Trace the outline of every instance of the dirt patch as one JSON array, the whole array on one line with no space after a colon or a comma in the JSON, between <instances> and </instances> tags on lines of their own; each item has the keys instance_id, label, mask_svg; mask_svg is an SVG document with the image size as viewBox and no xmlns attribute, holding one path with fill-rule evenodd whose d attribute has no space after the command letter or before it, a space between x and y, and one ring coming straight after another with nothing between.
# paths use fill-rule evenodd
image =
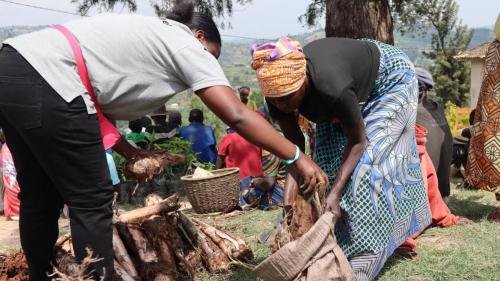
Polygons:
<instances>
[{"instance_id":1,"label":"dirt patch","mask_svg":"<svg viewBox=\"0 0 500 281\"><path fill-rule=\"evenodd\" d=\"M6 220L5 217L0 217L0 253L8 254L21 248L20 242L19 229L19 221L14 221ZM69 221L66 219L59 219L59 226L60 234L63 234L69 232Z\"/></svg>"},{"instance_id":2,"label":"dirt patch","mask_svg":"<svg viewBox=\"0 0 500 281\"><path fill-rule=\"evenodd\" d=\"M26 260L24 254L20 251L7 256L0 255L0 280L5 281L9 280L22 281L28 280L28 268Z\"/></svg>"},{"instance_id":3,"label":"dirt patch","mask_svg":"<svg viewBox=\"0 0 500 281\"><path fill-rule=\"evenodd\" d=\"M441 250L460 244L460 240L455 236L451 234L431 235L427 235L423 235L418 237L417 240L417 245L420 246L431 246L436 249Z\"/></svg>"}]
</instances>

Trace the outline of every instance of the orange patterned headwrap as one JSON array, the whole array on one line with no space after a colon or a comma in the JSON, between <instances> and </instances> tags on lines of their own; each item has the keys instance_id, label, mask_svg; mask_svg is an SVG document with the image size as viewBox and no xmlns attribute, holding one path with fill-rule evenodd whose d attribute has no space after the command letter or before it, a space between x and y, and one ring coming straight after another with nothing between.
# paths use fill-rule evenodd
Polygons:
<instances>
[{"instance_id":1,"label":"orange patterned headwrap","mask_svg":"<svg viewBox=\"0 0 500 281\"><path fill-rule=\"evenodd\" d=\"M256 75L261 89L265 97L282 97L297 91L302 85L306 78L306 63L305 56L299 42L295 41L291 41L288 37L283 37L275 44L254 45L252 48L252 68L256 71Z\"/></svg>"}]
</instances>

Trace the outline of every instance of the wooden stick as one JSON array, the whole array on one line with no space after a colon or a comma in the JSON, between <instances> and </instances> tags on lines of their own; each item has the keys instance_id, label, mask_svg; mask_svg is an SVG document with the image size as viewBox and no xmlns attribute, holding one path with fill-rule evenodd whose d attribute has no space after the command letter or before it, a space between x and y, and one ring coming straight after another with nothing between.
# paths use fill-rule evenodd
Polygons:
<instances>
[{"instance_id":1,"label":"wooden stick","mask_svg":"<svg viewBox=\"0 0 500 281\"><path fill-rule=\"evenodd\" d=\"M178 197L176 194L165 199L161 202L157 204L137 209L122 214L117 218L118 222L123 223L132 223L141 222L149 217L153 215L157 215L163 212L169 212L177 210L180 207L178 203Z\"/></svg>"},{"instance_id":2,"label":"wooden stick","mask_svg":"<svg viewBox=\"0 0 500 281\"><path fill-rule=\"evenodd\" d=\"M217 245L202 232L199 232L198 241L200 247L202 251L202 258L206 266L210 273L221 272L228 272L230 264L230 262L228 258Z\"/></svg>"},{"instance_id":3,"label":"wooden stick","mask_svg":"<svg viewBox=\"0 0 500 281\"><path fill-rule=\"evenodd\" d=\"M199 226L201 231L211 239L212 239L214 243L218 245L228 257L248 261L253 259L253 254L249 248L243 240L236 238L231 237L230 235L216 228L197 219L193 219L193 222Z\"/></svg>"},{"instance_id":4,"label":"wooden stick","mask_svg":"<svg viewBox=\"0 0 500 281\"><path fill-rule=\"evenodd\" d=\"M130 256L127 251L124 244L117 231L116 226L113 226L113 247L114 255L116 260L122 268L127 274L129 276L134 279L138 279L139 275L132 261Z\"/></svg>"},{"instance_id":5,"label":"wooden stick","mask_svg":"<svg viewBox=\"0 0 500 281\"><path fill-rule=\"evenodd\" d=\"M166 243L166 245L156 242L156 247L159 251L160 259L162 255L161 251L165 251L163 254L165 259L169 259L165 246L168 246L168 250L173 253L176 263L173 264L179 271L185 273L188 277L193 278L196 270L191 265L191 264L186 258L190 248L183 240L174 226L178 224L177 220L174 220L173 216L164 213L163 216L156 216L144 221L143 225L150 240L157 241L162 241Z\"/></svg>"},{"instance_id":6,"label":"wooden stick","mask_svg":"<svg viewBox=\"0 0 500 281\"><path fill-rule=\"evenodd\" d=\"M141 229L136 226L127 225L127 229L136 249L139 259L144 263L158 262L158 258L154 249L145 236Z\"/></svg>"},{"instance_id":7,"label":"wooden stick","mask_svg":"<svg viewBox=\"0 0 500 281\"><path fill-rule=\"evenodd\" d=\"M165 221L163 217L156 217L143 221L142 225L149 240L149 241L153 243L156 249L160 259L160 262L166 267L172 270L172 272L177 272L177 267L172 249L170 247L167 242L166 236L166 232L169 231L165 226Z\"/></svg>"},{"instance_id":8,"label":"wooden stick","mask_svg":"<svg viewBox=\"0 0 500 281\"><path fill-rule=\"evenodd\" d=\"M192 245L196 245L197 242L199 238L198 237L198 230L196 226L190 218L189 218L180 211L178 212L177 213L178 217L178 221L179 221L182 228L186 233L188 237L185 238L192 240L190 241Z\"/></svg>"},{"instance_id":9,"label":"wooden stick","mask_svg":"<svg viewBox=\"0 0 500 281\"><path fill-rule=\"evenodd\" d=\"M67 240L71 239L71 234L69 233L67 233L59 237L58 238L54 246L55 247L61 247Z\"/></svg>"},{"instance_id":10,"label":"wooden stick","mask_svg":"<svg viewBox=\"0 0 500 281\"><path fill-rule=\"evenodd\" d=\"M201 231L207 236L216 244L221 248L226 255L231 256L234 251L238 250L238 244L230 243L233 241L227 241L225 240L217 234L217 230L213 227L199 220L192 218L193 222L198 225Z\"/></svg>"},{"instance_id":11,"label":"wooden stick","mask_svg":"<svg viewBox=\"0 0 500 281\"><path fill-rule=\"evenodd\" d=\"M196 248L196 249L188 251L188 252L185 256L185 258L188 264L189 264L191 268L196 269L202 267L202 263L201 250L198 248Z\"/></svg>"},{"instance_id":12,"label":"wooden stick","mask_svg":"<svg viewBox=\"0 0 500 281\"><path fill-rule=\"evenodd\" d=\"M134 281L138 279L139 278L134 278L127 273L127 272L115 258L114 263L114 265L115 273L117 277L121 278L122 281Z\"/></svg>"}]
</instances>

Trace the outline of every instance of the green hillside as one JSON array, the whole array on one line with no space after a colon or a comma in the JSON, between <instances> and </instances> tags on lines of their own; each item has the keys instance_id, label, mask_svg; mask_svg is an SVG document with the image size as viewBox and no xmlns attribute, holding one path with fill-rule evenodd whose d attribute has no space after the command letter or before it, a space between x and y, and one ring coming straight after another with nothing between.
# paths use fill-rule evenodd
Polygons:
<instances>
[{"instance_id":1,"label":"green hillside","mask_svg":"<svg viewBox=\"0 0 500 281\"><path fill-rule=\"evenodd\" d=\"M219 60L225 71L228 78L233 86L236 87L243 85L247 85L254 89L258 87L253 71L250 66L251 59L250 54L250 48L253 43L263 43L260 41L254 41L246 39L237 40L224 41L221 56ZM395 37L396 45L405 51L416 64L425 65L430 63L422 57L422 51L430 49L430 35L423 37L419 37L412 34L408 34L402 35L396 32ZM0 27L0 43L7 38L41 29L45 26L12 26L10 27ZM476 28L470 46L474 47L493 38L493 31L488 28ZM295 39L305 44L325 36L323 31L316 31L291 36Z\"/></svg>"},{"instance_id":2,"label":"green hillside","mask_svg":"<svg viewBox=\"0 0 500 281\"><path fill-rule=\"evenodd\" d=\"M253 43L264 43L261 41L254 41L246 39L239 40L223 40L222 54L219 60L231 84L235 89L240 86L245 85L251 87L254 92L258 92L258 84L254 72L250 66L251 59L250 54L250 48ZM207 123L214 127L218 138L225 132L225 125L212 113L206 108L198 97L191 92L188 91L175 96L169 103L177 103L181 106L184 119L183 125L187 123L187 117L191 108L196 107L204 111ZM395 36L396 45L405 51L414 62L418 65L426 66L431 62L422 56L422 51L430 49L430 36L422 37L414 36L410 34L402 35L398 33ZM0 43L7 38L41 29L45 26L12 26L12 27L0 27ZM470 45L474 47L483 42L493 39L493 30L486 28L476 29ZM290 36L304 44L324 37L324 32L320 31L316 31ZM262 96L258 94L250 96L257 104L262 104ZM126 126L126 123L120 122L120 126Z\"/></svg>"}]
</instances>

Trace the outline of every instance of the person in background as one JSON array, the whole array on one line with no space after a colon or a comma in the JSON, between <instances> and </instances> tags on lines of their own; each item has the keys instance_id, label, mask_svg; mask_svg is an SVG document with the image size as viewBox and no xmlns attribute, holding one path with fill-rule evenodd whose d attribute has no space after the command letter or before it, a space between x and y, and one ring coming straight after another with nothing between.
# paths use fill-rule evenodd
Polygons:
<instances>
[{"instance_id":1,"label":"person in background","mask_svg":"<svg viewBox=\"0 0 500 281\"><path fill-rule=\"evenodd\" d=\"M229 128L226 134L222 137L218 146L218 152L216 165L216 169L236 167L240 169L239 174L240 180L251 177L261 176L263 175L261 159L261 148L249 142L239 134L230 128Z\"/></svg>"},{"instance_id":2,"label":"person in background","mask_svg":"<svg viewBox=\"0 0 500 281\"><path fill-rule=\"evenodd\" d=\"M109 149L107 150L106 151L106 157L110 175L111 181L113 186L115 190L115 192L119 192L120 190L119 186L121 181L120 180L117 169L116 164L113 158L113 150Z\"/></svg>"},{"instance_id":3,"label":"person in background","mask_svg":"<svg viewBox=\"0 0 500 281\"><path fill-rule=\"evenodd\" d=\"M241 191L240 206L243 210L247 207L256 207L260 209L267 210L272 208L278 205L282 206L284 194L283 191L285 184L287 165L278 157L265 149L261 149L262 175L258 177L252 176L248 177L242 180L240 185ZM269 116L263 108L260 108L257 112L266 120L271 123ZM229 128L228 132L233 132Z\"/></svg>"},{"instance_id":4,"label":"person in background","mask_svg":"<svg viewBox=\"0 0 500 281\"><path fill-rule=\"evenodd\" d=\"M5 186L5 190L2 198L4 215L8 220L19 220L20 210L20 199L19 201L18 196L20 189L17 179L17 174L12 155L9 149L7 144L4 144L1 149L1 163L3 173L2 178L3 185Z\"/></svg>"},{"instance_id":5,"label":"person in background","mask_svg":"<svg viewBox=\"0 0 500 281\"><path fill-rule=\"evenodd\" d=\"M167 122L167 112L165 106L161 106L161 107L154 111L150 116L153 122L148 126L146 128L146 135L150 140L151 144L159 144L166 143L169 138L169 130Z\"/></svg>"},{"instance_id":6,"label":"person in background","mask_svg":"<svg viewBox=\"0 0 500 281\"><path fill-rule=\"evenodd\" d=\"M429 155L437 172L439 190L443 198L447 198L450 194L450 164L452 160L453 141L453 137L446 118L444 110L439 104L428 97L428 92L434 87L434 81L430 71L416 66L415 70L417 77L419 88L419 102L417 110L417 119L416 123L424 127L428 132L427 137L426 148Z\"/></svg>"},{"instance_id":7,"label":"person in background","mask_svg":"<svg viewBox=\"0 0 500 281\"><path fill-rule=\"evenodd\" d=\"M151 124L151 120L147 117L146 116L130 121L129 122L129 126L128 126L131 131L131 132L126 135L126 140L131 144L136 147L138 147L142 149L147 149L149 148L149 144L148 140L144 131L145 128Z\"/></svg>"},{"instance_id":8,"label":"person in background","mask_svg":"<svg viewBox=\"0 0 500 281\"><path fill-rule=\"evenodd\" d=\"M473 126L475 111L475 109L470 112L469 117L469 127L461 129L459 134L453 138L453 142L452 161L450 168L450 175L451 177L455 176L459 171L462 176L465 176L465 169L467 166L467 160L469 149L470 144L471 132ZM464 187L468 188L470 187L468 183L464 181L456 186L459 187Z\"/></svg>"},{"instance_id":9,"label":"person in background","mask_svg":"<svg viewBox=\"0 0 500 281\"><path fill-rule=\"evenodd\" d=\"M278 42L252 46L252 65L269 108L271 117L279 123L285 136L304 150L304 136L297 122L296 111L316 125L314 159L330 177L330 184L326 184L327 194L325 210L333 213L336 218L335 234L339 245L346 255L358 281L375 279L396 247L409 237L427 227L431 222L428 203L423 184L415 137L415 125L418 100L418 84L411 60L400 50L393 46L369 39L358 40L345 38L325 38L313 41L302 49L299 43L283 36ZM293 169L289 169L287 178L285 194L292 196L300 190L306 194L315 190L303 188L295 180Z\"/></svg>"},{"instance_id":10,"label":"person in background","mask_svg":"<svg viewBox=\"0 0 500 281\"><path fill-rule=\"evenodd\" d=\"M240 101L246 105L250 110L255 111L257 110L257 106L255 102L249 99L251 92L250 87L246 86L242 86L238 88L239 98L240 96Z\"/></svg>"},{"instance_id":11,"label":"person in background","mask_svg":"<svg viewBox=\"0 0 500 281\"><path fill-rule=\"evenodd\" d=\"M499 97L500 81L500 15L498 15L495 25L495 39L489 43L485 59L485 64L482 82L473 122L472 128L466 169L465 170L465 181L473 187L494 193L497 201L500 201L500 156L499 158L500 146L499 138L500 130L500 101ZM497 209L489 215L489 219L500 222L500 210Z\"/></svg>"},{"instance_id":12,"label":"person in background","mask_svg":"<svg viewBox=\"0 0 500 281\"><path fill-rule=\"evenodd\" d=\"M227 129L227 134L222 137L218 146L218 155L216 165L216 169L227 168L239 168L240 186L241 193L240 196L240 206L243 210L251 206L257 206L260 202L260 196L249 196L250 189L253 185L253 179L256 178L259 185L264 186L266 191L270 190L274 185L274 179L262 179L263 173L261 158L261 148L252 144L249 142L236 132L230 128ZM263 195L263 193L259 193L259 195Z\"/></svg>"},{"instance_id":13,"label":"person in background","mask_svg":"<svg viewBox=\"0 0 500 281\"><path fill-rule=\"evenodd\" d=\"M181 111L172 109L167 111L167 123L166 132L167 130L166 137L169 139L180 136L179 135L179 131L182 124L182 117L180 112Z\"/></svg>"},{"instance_id":14,"label":"person in background","mask_svg":"<svg viewBox=\"0 0 500 281\"><path fill-rule=\"evenodd\" d=\"M441 227L449 227L461 224L467 224L472 222L466 218L453 215L451 211L446 204L440 193L437 174L430 156L427 152L426 145L428 133L427 129L417 123L416 128L416 138L421 166L422 173L432 218L432 226ZM422 233L420 232L407 239L396 251L399 254L405 257L413 258L417 255L416 248L417 243L415 239L417 237Z\"/></svg>"},{"instance_id":15,"label":"person in background","mask_svg":"<svg viewBox=\"0 0 500 281\"><path fill-rule=\"evenodd\" d=\"M217 59L220 55L222 42L219 30L211 17L195 11L195 1L177 0L163 18L133 14L117 14L107 13L82 18L60 25L10 38L3 42L0 52L0 123L13 156L21 189L20 239L27 262L30 280L46 280L52 270L53 248L58 236L58 220L63 204L68 204L73 248L77 262L86 258L89 247L100 259L88 267L94 279L113 280L112 218L113 186L107 168L105 150L111 148L129 161L166 153L165 151L150 151L134 148L108 120L133 120L152 112L169 101L175 94L191 89L214 114L250 141L271 151L283 159L291 159L294 167L300 174L305 186L312 187L318 182L326 181L325 174L312 160L297 151L296 146L282 137L256 113L248 109L238 100Z\"/></svg>"},{"instance_id":16,"label":"person in background","mask_svg":"<svg viewBox=\"0 0 500 281\"><path fill-rule=\"evenodd\" d=\"M168 114L172 113L166 110L165 106L161 106L150 115L153 123L146 127L146 135L150 142L150 148L154 149L156 145L166 144L171 137L178 133L176 128L170 128L170 121L166 120L171 116ZM143 184L141 192L137 194L141 198L145 197L150 194L153 193L163 198L167 197L168 191L167 185L166 183L167 179L165 174L156 175L148 184Z\"/></svg>"},{"instance_id":17,"label":"person in background","mask_svg":"<svg viewBox=\"0 0 500 281\"><path fill-rule=\"evenodd\" d=\"M197 154L197 158L199 162L206 163L210 163L215 164L217 157L216 145L216 141L213 129L211 127L204 124L204 117L203 112L199 109L192 109L189 114L189 119L190 125L186 126L180 128L179 135L182 139L191 141L193 151Z\"/></svg>"},{"instance_id":18,"label":"person in background","mask_svg":"<svg viewBox=\"0 0 500 281\"><path fill-rule=\"evenodd\" d=\"M0 215L3 214L4 210L4 205L3 201L4 193L4 187L3 180L0 180ZM0 150L5 143L5 137L2 129L0 127ZM2 173L2 166L0 163L0 178L3 178Z\"/></svg>"}]
</instances>

